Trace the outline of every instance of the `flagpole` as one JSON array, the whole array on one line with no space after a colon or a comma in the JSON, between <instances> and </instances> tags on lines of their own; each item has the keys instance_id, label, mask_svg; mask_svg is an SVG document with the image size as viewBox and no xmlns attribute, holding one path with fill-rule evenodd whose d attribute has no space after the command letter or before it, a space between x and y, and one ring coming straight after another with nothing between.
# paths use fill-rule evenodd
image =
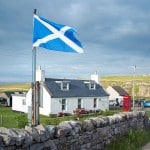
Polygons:
<instances>
[{"instance_id":1,"label":"flagpole","mask_svg":"<svg viewBox=\"0 0 150 150\"><path fill-rule=\"evenodd\" d=\"M36 90L35 82L36 80L36 49L37 48L33 47L32 52L32 124L33 126L36 125L35 120L36 120L35 115L36 111L35 107L36 109L35 105L36 93L35 94Z\"/></svg>"},{"instance_id":2,"label":"flagpole","mask_svg":"<svg viewBox=\"0 0 150 150\"><path fill-rule=\"evenodd\" d=\"M39 102L40 96L44 96L42 95L40 95L40 84L37 80L36 82L36 47L42 47L51 50L59 51L58 50L60 48L59 52L60 51L65 52L72 52L83 53L83 49L81 44L80 41L77 40L73 33L74 33L74 30L70 30L71 29L67 27L69 26L62 27L65 28L64 31L65 32L69 31L71 33L69 37L65 36L61 33L62 25L57 26L57 29L55 26L56 23L50 23L48 22L43 18L36 16L36 10L35 8L33 13L34 15L34 31L33 38L34 36L33 45L34 45L32 51L32 108L30 105L30 110L31 110L29 114L32 114L31 120L33 126L38 125L39 123ZM46 38L49 34L52 39ZM55 44L59 45L58 46L57 49ZM63 41L64 44L63 44L59 41ZM66 46L64 46L65 43ZM76 40L71 40L74 39ZM45 29L46 27L46 31ZM51 42L52 40L52 44Z\"/></svg>"},{"instance_id":3,"label":"flagpole","mask_svg":"<svg viewBox=\"0 0 150 150\"><path fill-rule=\"evenodd\" d=\"M37 86L38 88L38 83L36 81L36 47L33 47L32 50L32 126L35 126L39 124L39 108L38 95L37 97L38 93L37 94L38 90ZM36 13L36 9L34 9L33 14L34 16Z\"/></svg>"},{"instance_id":4,"label":"flagpole","mask_svg":"<svg viewBox=\"0 0 150 150\"><path fill-rule=\"evenodd\" d=\"M32 82L35 83L36 81L36 47L33 47L32 50ZM33 14L34 15L36 15L36 9L34 9ZM34 20L33 19L33 21L34 21Z\"/></svg>"}]
</instances>

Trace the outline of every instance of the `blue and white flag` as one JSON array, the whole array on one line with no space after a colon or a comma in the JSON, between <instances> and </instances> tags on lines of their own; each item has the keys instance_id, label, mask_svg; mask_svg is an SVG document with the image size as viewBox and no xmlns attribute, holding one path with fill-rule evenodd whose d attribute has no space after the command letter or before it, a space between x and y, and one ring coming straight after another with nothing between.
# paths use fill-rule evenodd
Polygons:
<instances>
[{"instance_id":1,"label":"blue and white flag","mask_svg":"<svg viewBox=\"0 0 150 150\"><path fill-rule=\"evenodd\" d=\"M42 47L50 50L67 52L82 53L83 53L83 48L79 40L78 41L74 34L77 32L72 28L68 26L59 24L57 24L48 20L43 18L36 15L34 15L34 21L33 38L33 47Z\"/></svg>"}]
</instances>

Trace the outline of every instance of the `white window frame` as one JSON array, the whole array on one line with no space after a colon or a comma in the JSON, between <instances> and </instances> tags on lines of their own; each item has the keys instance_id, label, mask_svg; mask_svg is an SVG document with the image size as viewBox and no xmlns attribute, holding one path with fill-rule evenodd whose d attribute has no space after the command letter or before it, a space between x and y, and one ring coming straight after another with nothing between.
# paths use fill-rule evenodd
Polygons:
<instances>
[{"instance_id":1,"label":"white window frame","mask_svg":"<svg viewBox=\"0 0 150 150\"><path fill-rule=\"evenodd\" d=\"M93 101L93 108L98 108L98 98L94 98ZM96 101L95 102L95 100L96 100Z\"/></svg>"},{"instance_id":2,"label":"white window frame","mask_svg":"<svg viewBox=\"0 0 150 150\"><path fill-rule=\"evenodd\" d=\"M95 90L96 88L96 84L94 83L90 83L89 86L90 91L91 90Z\"/></svg>"},{"instance_id":3,"label":"white window frame","mask_svg":"<svg viewBox=\"0 0 150 150\"><path fill-rule=\"evenodd\" d=\"M80 98L78 98L77 105L78 110L79 109L82 108L83 108L83 100ZM79 107L79 101L80 99L80 108Z\"/></svg>"},{"instance_id":4,"label":"white window frame","mask_svg":"<svg viewBox=\"0 0 150 150\"><path fill-rule=\"evenodd\" d=\"M62 106L61 104L62 110L63 111L67 111L67 101L64 97L61 102ZM64 104L63 102L64 100ZM64 107L64 108L63 109L63 107Z\"/></svg>"},{"instance_id":5,"label":"white window frame","mask_svg":"<svg viewBox=\"0 0 150 150\"><path fill-rule=\"evenodd\" d=\"M61 90L65 90L63 91L68 90L69 90L69 83L67 82L62 82L61 85Z\"/></svg>"},{"instance_id":6,"label":"white window frame","mask_svg":"<svg viewBox=\"0 0 150 150\"><path fill-rule=\"evenodd\" d=\"M22 105L26 105L26 99L22 99Z\"/></svg>"}]
</instances>

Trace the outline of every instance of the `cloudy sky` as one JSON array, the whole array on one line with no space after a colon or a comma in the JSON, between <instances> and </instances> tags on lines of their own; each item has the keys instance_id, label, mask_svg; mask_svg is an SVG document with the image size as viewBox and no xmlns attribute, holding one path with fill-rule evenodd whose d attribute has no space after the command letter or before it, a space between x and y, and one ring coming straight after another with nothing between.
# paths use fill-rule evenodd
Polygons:
<instances>
[{"instance_id":1,"label":"cloudy sky","mask_svg":"<svg viewBox=\"0 0 150 150\"><path fill-rule=\"evenodd\" d=\"M150 74L150 7L150 0L89 0L46 0L16 0L10 1L4 0L0 0L0 83L5 82L30 82L32 79L32 53L33 9L37 8L37 15L44 17L54 22L68 25L74 27L78 32L78 37L82 43L84 50L84 54L78 54L66 53L51 51L41 48L37 48L37 66L42 66L46 73L46 77L69 78L87 78L96 71L98 72L100 76L115 75L124 75L133 74L133 70L130 66L136 65L137 67L136 74Z\"/></svg>"}]
</instances>

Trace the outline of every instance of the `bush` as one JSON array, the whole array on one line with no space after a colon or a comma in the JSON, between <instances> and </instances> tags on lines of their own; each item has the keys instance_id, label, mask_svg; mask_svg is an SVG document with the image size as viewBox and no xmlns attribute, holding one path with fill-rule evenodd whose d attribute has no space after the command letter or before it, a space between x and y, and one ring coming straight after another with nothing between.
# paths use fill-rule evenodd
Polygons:
<instances>
[{"instance_id":1,"label":"bush","mask_svg":"<svg viewBox=\"0 0 150 150\"><path fill-rule=\"evenodd\" d=\"M17 122L18 128L23 128L28 124L28 120L25 114L20 114L19 116L15 117L15 119Z\"/></svg>"},{"instance_id":2,"label":"bush","mask_svg":"<svg viewBox=\"0 0 150 150\"><path fill-rule=\"evenodd\" d=\"M51 119L46 119L45 121L45 125L58 125L60 122L59 118L49 118Z\"/></svg>"},{"instance_id":3,"label":"bush","mask_svg":"<svg viewBox=\"0 0 150 150\"><path fill-rule=\"evenodd\" d=\"M57 116L57 114L49 114L49 117L52 118L56 118Z\"/></svg>"}]
</instances>

